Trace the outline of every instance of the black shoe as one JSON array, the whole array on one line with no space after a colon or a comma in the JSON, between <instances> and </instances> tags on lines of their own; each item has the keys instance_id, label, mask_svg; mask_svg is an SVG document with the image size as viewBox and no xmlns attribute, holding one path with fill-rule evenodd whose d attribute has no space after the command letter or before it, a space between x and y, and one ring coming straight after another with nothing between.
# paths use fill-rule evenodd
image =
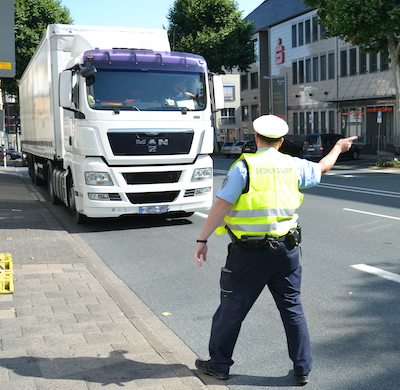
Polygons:
<instances>
[{"instance_id":1,"label":"black shoe","mask_svg":"<svg viewBox=\"0 0 400 390\"><path fill-rule=\"evenodd\" d=\"M217 372L212 368L210 360L206 361L201 359L196 359L195 364L196 368L203 373L214 377L221 380L227 380L229 377L228 373L221 373Z\"/></svg>"},{"instance_id":2,"label":"black shoe","mask_svg":"<svg viewBox=\"0 0 400 390\"><path fill-rule=\"evenodd\" d=\"M302 386L306 385L309 381L309 377L308 374L304 375L296 375L295 373L295 379L296 383L298 386Z\"/></svg>"}]
</instances>

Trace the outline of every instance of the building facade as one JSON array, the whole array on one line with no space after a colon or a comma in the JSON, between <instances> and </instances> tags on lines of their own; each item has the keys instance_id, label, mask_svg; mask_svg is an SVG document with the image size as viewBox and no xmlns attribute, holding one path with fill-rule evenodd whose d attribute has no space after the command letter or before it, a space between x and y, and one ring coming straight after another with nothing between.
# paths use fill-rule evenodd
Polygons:
<instances>
[{"instance_id":1,"label":"building facade","mask_svg":"<svg viewBox=\"0 0 400 390\"><path fill-rule=\"evenodd\" d=\"M395 87L389 59L380 53L366 54L358 47L335 38L323 39L323 28L315 22L316 11L303 6L303 10L295 9L297 13L289 12L285 17L279 15L280 20L271 20L272 8L279 7L279 2L267 0L248 16L246 20L254 19L256 31L254 37L257 41L259 59L247 76L250 80L252 72L258 72L259 90L252 91L254 96L259 95L259 115L273 113L287 120L292 134L304 135L311 133L338 133L345 136L358 135L360 146L373 150L380 144L380 148L398 153L400 142L395 94ZM243 93L241 107L255 103L255 98ZM250 120L245 121L242 114L241 126L249 128L249 134L253 133ZM263 13L266 21L262 22ZM298 5L297 1L291 2Z\"/></svg>"}]
</instances>

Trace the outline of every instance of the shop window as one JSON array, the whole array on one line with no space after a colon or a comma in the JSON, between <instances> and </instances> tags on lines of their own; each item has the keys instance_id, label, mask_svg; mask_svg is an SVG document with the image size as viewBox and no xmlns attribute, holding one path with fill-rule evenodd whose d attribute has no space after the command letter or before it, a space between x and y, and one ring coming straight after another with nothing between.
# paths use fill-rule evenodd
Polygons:
<instances>
[{"instance_id":1,"label":"shop window","mask_svg":"<svg viewBox=\"0 0 400 390\"><path fill-rule=\"evenodd\" d=\"M327 132L326 121L326 113L325 111L321 111L321 133L325 133Z\"/></svg>"},{"instance_id":2,"label":"shop window","mask_svg":"<svg viewBox=\"0 0 400 390\"><path fill-rule=\"evenodd\" d=\"M304 112L300 112L300 118L299 122L300 134L304 134Z\"/></svg>"},{"instance_id":3,"label":"shop window","mask_svg":"<svg viewBox=\"0 0 400 390\"><path fill-rule=\"evenodd\" d=\"M333 111L329 111L329 128L329 133L335 133L335 112Z\"/></svg>"},{"instance_id":4,"label":"shop window","mask_svg":"<svg viewBox=\"0 0 400 390\"><path fill-rule=\"evenodd\" d=\"M313 115L313 131L314 133L318 133L319 131L319 117L318 112L314 112Z\"/></svg>"}]
</instances>

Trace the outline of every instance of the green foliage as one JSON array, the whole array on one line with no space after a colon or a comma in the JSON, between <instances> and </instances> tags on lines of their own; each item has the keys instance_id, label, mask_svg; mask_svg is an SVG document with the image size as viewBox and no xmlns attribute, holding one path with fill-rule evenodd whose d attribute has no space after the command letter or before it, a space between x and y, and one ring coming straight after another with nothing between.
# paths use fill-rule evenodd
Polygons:
<instances>
[{"instance_id":1,"label":"green foliage","mask_svg":"<svg viewBox=\"0 0 400 390\"><path fill-rule=\"evenodd\" d=\"M397 159L389 160L386 158L380 158L375 165L378 167L391 167L400 168L400 161Z\"/></svg>"},{"instance_id":2,"label":"green foliage","mask_svg":"<svg viewBox=\"0 0 400 390\"><path fill-rule=\"evenodd\" d=\"M231 0L176 0L169 10L167 17L169 21L168 32L172 46L177 51L196 53L203 56L207 61L209 70L216 73L224 73L223 68L229 71L236 67L245 72L255 60L254 48L251 39L254 30L252 24L243 20L241 14L235 1Z\"/></svg>"},{"instance_id":3,"label":"green foliage","mask_svg":"<svg viewBox=\"0 0 400 390\"><path fill-rule=\"evenodd\" d=\"M72 20L68 9L62 6L60 0L15 0L15 32L16 64L16 76L12 79L1 79L1 85L2 89L11 95L18 96L18 82L42 38L46 30L48 24L54 24L58 23L67 24L71 24Z\"/></svg>"},{"instance_id":4,"label":"green foliage","mask_svg":"<svg viewBox=\"0 0 400 390\"><path fill-rule=\"evenodd\" d=\"M318 20L325 28L325 34L328 38L337 36L345 42L349 42L362 48L367 53L375 53L382 51L387 53L388 49L388 41L389 37L397 39L400 35L400 4L399 0L304 0L304 3L317 9Z\"/></svg>"}]
</instances>

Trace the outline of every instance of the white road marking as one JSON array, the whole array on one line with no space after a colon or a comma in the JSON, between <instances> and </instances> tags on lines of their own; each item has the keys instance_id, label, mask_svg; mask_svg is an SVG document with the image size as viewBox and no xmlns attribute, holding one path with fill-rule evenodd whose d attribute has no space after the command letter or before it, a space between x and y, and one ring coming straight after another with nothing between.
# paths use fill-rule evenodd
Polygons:
<instances>
[{"instance_id":1,"label":"white road marking","mask_svg":"<svg viewBox=\"0 0 400 390\"><path fill-rule=\"evenodd\" d=\"M375 216L383 218L398 220L400 221L400 218L398 217L391 216L374 213L358 210L351 209L345 208L343 210L352 212L364 214L368 215Z\"/></svg>"},{"instance_id":2,"label":"white road marking","mask_svg":"<svg viewBox=\"0 0 400 390\"><path fill-rule=\"evenodd\" d=\"M400 198L400 194L399 192L387 191L375 189L371 189L359 187L347 186L332 184L325 183L321 183L317 186L327 188L339 190L351 192L361 193L382 196L398 198Z\"/></svg>"},{"instance_id":3,"label":"white road marking","mask_svg":"<svg viewBox=\"0 0 400 390\"><path fill-rule=\"evenodd\" d=\"M195 212L196 215L202 217L202 218L207 219L208 215L200 212Z\"/></svg>"},{"instance_id":4,"label":"white road marking","mask_svg":"<svg viewBox=\"0 0 400 390\"><path fill-rule=\"evenodd\" d=\"M391 281L398 283L400 283L400 275L390 272L371 266L364 264L354 264L356 265L351 265L352 268L368 273L372 274Z\"/></svg>"}]
</instances>

